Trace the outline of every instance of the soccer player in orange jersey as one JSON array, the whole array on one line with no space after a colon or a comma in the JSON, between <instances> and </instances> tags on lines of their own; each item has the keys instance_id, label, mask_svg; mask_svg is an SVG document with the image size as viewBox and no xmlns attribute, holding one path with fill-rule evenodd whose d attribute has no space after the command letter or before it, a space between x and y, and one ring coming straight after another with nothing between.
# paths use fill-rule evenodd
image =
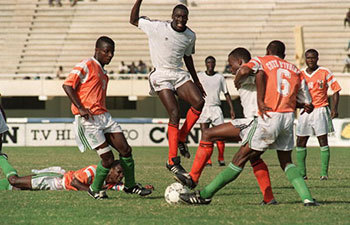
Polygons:
<instances>
[{"instance_id":1,"label":"soccer player in orange jersey","mask_svg":"<svg viewBox=\"0 0 350 225\"><path fill-rule=\"evenodd\" d=\"M132 155L132 150L127 141L119 124L115 122L107 111L105 102L108 80L107 71L103 68L110 62L114 55L115 45L113 40L105 36L101 36L96 42L94 56L81 62L75 66L63 84L63 88L72 103L71 108L75 118L74 127L76 140L79 148L82 152L88 149L95 149L102 160L98 163L96 171L96 176L88 191L89 195L96 199L107 198L107 196L101 194L103 183L107 175L114 160L114 156L111 150L111 146L119 152L121 164L123 168L125 179L125 186L124 191L127 193L137 194L143 196L151 194L152 191L145 188L135 182L134 161Z\"/></svg>"},{"instance_id":2,"label":"soccer player in orange jersey","mask_svg":"<svg viewBox=\"0 0 350 225\"><path fill-rule=\"evenodd\" d=\"M97 165L91 165L76 171L67 171L67 172L60 167L51 167L40 170L32 170L33 175L23 176L18 176L17 171L12 167L4 156L0 156L0 166L5 174L6 178L0 180L0 190L63 190L88 191L89 187L93 182L96 176L96 171ZM105 191L111 189L119 190L119 188L124 186L121 182L123 178L123 169L120 164L120 160L115 160L112 164L108 174L105 179L102 187L103 191L99 194L105 195Z\"/></svg>"},{"instance_id":3,"label":"soccer player in orange jersey","mask_svg":"<svg viewBox=\"0 0 350 225\"><path fill-rule=\"evenodd\" d=\"M312 102L315 108L312 113L306 115L306 113L299 115L297 128L296 132L297 136L297 158L298 166L305 180L308 179L306 175L306 162L307 151L306 147L308 139L312 135L316 135L321 149L321 169L320 180L328 180L328 171L330 155L330 150L327 137L328 133L334 132L332 121L332 119L338 117L338 111L339 93L341 88L331 71L327 68L321 67L317 64L319 53L314 49L310 49L305 52L305 56L307 67L301 71L309 89L312 98ZM329 108L327 91L329 87L333 92L331 110Z\"/></svg>"},{"instance_id":4,"label":"soccer player in orange jersey","mask_svg":"<svg viewBox=\"0 0 350 225\"><path fill-rule=\"evenodd\" d=\"M136 0L130 14L130 23L145 32L148 37L149 46L152 63L155 69L150 73L149 78L152 93L157 93L169 116L168 129L168 142L169 146L168 157L166 164L166 168L174 174L187 172L180 164L180 158L177 154L179 148L180 154L187 158L191 157L186 143L187 136L191 129L198 119L204 104L203 96L205 93L197 75L193 62L192 55L195 51L195 44L196 36L194 32L186 26L189 12L186 6L180 4L175 6L172 13L172 21L168 21L150 20L149 18L139 15L140 7L143 0ZM185 122L179 130L180 110L176 95L191 105L187 113ZM184 61L188 71L182 69L183 64L182 60Z\"/></svg>"},{"instance_id":5,"label":"soccer player in orange jersey","mask_svg":"<svg viewBox=\"0 0 350 225\"><path fill-rule=\"evenodd\" d=\"M310 192L304 180L296 166L292 163L291 154L293 147L293 133L294 111L298 102L307 112L311 112L313 108L310 97L305 82L301 79L299 70L292 64L284 60L285 54L285 45L280 41L271 41L267 47L267 52L266 56L253 58L249 63L242 67L235 78L235 87L240 88L241 82L251 74L254 69L258 69L256 76L257 97L259 112L258 122L255 128L250 130L248 135L249 141L246 145L241 147L239 151L233 157L232 163L224 170L209 184L203 190L187 194L180 194L180 199L185 202L191 204L209 204L215 193L227 184L235 180L242 171L245 164L251 158L259 157L266 149L271 148L277 149L278 158L282 169L284 170L288 179L293 185L300 196L305 206L314 206L318 205L312 197Z\"/></svg>"}]
</instances>

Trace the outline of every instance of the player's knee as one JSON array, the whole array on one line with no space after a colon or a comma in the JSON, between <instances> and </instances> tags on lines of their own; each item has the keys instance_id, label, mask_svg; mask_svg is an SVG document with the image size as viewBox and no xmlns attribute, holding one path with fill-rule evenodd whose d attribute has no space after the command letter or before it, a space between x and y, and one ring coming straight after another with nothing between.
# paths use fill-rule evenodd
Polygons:
<instances>
[{"instance_id":1,"label":"player's knee","mask_svg":"<svg viewBox=\"0 0 350 225\"><path fill-rule=\"evenodd\" d=\"M18 176L14 175L12 177L11 175L8 179L9 183L13 186L16 186L18 178Z\"/></svg>"}]
</instances>

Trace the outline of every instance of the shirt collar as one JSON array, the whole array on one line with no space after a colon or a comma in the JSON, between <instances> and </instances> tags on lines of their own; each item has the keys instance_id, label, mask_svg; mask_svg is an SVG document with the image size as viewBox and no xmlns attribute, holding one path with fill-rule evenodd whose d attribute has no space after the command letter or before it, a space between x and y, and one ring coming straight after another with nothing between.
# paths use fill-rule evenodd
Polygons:
<instances>
[{"instance_id":1,"label":"shirt collar","mask_svg":"<svg viewBox=\"0 0 350 225\"><path fill-rule=\"evenodd\" d=\"M103 68L98 60L93 57L95 56L92 57L90 58L98 64L105 75L107 74L107 70L106 70Z\"/></svg>"}]
</instances>

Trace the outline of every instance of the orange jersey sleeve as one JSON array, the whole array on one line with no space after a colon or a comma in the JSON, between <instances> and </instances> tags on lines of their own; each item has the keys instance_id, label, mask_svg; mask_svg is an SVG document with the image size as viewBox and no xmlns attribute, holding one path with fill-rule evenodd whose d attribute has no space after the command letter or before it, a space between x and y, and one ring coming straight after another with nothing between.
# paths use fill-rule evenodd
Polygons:
<instances>
[{"instance_id":1,"label":"orange jersey sleeve","mask_svg":"<svg viewBox=\"0 0 350 225\"><path fill-rule=\"evenodd\" d=\"M293 112L296 107L297 96L299 92L301 85L300 71L296 66L276 56L268 55L263 57L256 57L251 60L247 65L251 68L255 68L259 70L263 70L266 75L266 90L265 94L264 99L266 106L271 108L273 112Z\"/></svg>"},{"instance_id":2,"label":"orange jersey sleeve","mask_svg":"<svg viewBox=\"0 0 350 225\"><path fill-rule=\"evenodd\" d=\"M312 98L312 102L315 107L316 108L325 106L329 105L327 92L329 87L330 87L333 92L337 92L341 90L341 88L339 84L331 71L326 68L322 67L320 67L312 73L310 74L304 69L302 70L302 74L306 82L310 92Z\"/></svg>"},{"instance_id":3,"label":"orange jersey sleeve","mask_svg":"<svg viewBox=\"0 0 350 225\"><path fill-rule=\"evenodd\" d=\"M75 89L79 99L84 107L90 109L93 115L103 114L107 111L105 103L108 80L108 77L105 71L97 60L93 58L83 60L83 61L76 65L70 73L67 78L64 82L64 85L71 86ZM75 115L79 114L79 111L73 103L71 106L72 113Z\"/></svg>"}]
</instances>

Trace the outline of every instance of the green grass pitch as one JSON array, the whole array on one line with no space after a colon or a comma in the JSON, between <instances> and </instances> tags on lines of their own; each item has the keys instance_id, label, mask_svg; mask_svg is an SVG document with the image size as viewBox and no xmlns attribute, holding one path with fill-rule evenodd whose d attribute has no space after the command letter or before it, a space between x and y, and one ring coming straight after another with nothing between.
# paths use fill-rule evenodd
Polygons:
<instances>
[{"instance_id":1,"label":"green grass pitch","mask_svg":"<svg viewBox=\"0 0 350 225\"><path fill-rule=\"evenodd\" d=\"M301 201L282 171L279 166L275 151L269 150L263 156L269 167L273 191L279 204L272 206L259 206L262 199L261 194L249 163L238 179L217 193L210 205L206 206L168 205L163 198L165 188L174 181L170 172L166 171L165 164L167 153L167 148L143 147L134 147L133 152L136 165L136 180L143 184L153 184L156 188L152 195L144 198L114 191L109 191L110 200L102 201L94 200L84 192L64 191L0 191L0 224L8 225L19 224L119 224L350 224L350 163L350 148L331 148L330 179L326 181L319 181L320 161L319 148L309 148L307 161L308 175L309 179L307 183L314 197L322 204L318 207L304 207ZM51 166L60 166L67 170L75 170L99 162L96 153L92 152L80 153L77 148L69 147L24 147L16 148L4 147L3 152L8 153L10 162L18 171L20 175L29 175L31 169L39 169ZM217 165L217 150L213 150L213 167L204 169L198 188L202 187L210 182L223 168ZM230 161L237 148L227 147L225 153L226 162ZM183 159L183 166L189 171L196 148L191 148L192 156L191 160ZM5 176L1 173L1 179Z\"/></svg>"}]
</instances>

